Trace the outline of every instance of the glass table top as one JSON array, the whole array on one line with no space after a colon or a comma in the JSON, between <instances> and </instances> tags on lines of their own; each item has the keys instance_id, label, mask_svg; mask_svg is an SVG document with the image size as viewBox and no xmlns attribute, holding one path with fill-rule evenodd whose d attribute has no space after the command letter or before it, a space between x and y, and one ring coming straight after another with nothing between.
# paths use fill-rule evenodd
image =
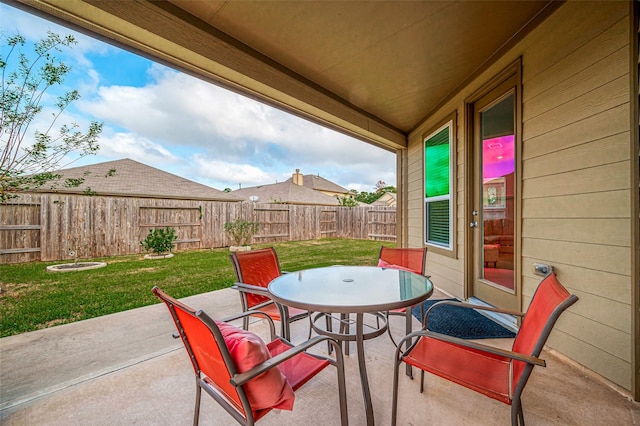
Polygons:
<instances>
[{"instance_id":1,"label":"glass table top","mask_svg":"<svg viewBox=\"0 0 640 426\"><path fill-rule=\"evenodd\" d=\"M413 305L429 297L434 287L428 278L411 272L387 268L360 266L332 266L287 273L273 280L269 285L269 291L275 300L285 305L315 311L340 312L348 313L378 311L394 309Z\"/></svg>"}]
</instances>

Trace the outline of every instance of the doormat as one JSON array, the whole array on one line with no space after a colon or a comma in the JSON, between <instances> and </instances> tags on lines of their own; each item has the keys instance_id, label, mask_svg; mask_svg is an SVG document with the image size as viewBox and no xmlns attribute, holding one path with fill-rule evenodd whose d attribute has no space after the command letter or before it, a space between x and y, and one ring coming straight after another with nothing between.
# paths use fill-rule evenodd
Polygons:
<instances>
[{"instance_id":1,"label":"doormat","mask_svg":"<svg viewBox=\"0 0 640 426\"><path fill-rule=\"evenodd\" d=\"M472 309L464 308L457 306L446 305L435 308L429 315L429 319L427 329L431 331L447 335L464 339L512 338L515 337L515 333L483 315ZM422 322L421 315L420 306L418 305L413 307L412 312L413 316ZM428 300L423 302L424 312L435 303L442 300ZM442 299L456 301L458 299Z\"/></svg>"}]
</instances>

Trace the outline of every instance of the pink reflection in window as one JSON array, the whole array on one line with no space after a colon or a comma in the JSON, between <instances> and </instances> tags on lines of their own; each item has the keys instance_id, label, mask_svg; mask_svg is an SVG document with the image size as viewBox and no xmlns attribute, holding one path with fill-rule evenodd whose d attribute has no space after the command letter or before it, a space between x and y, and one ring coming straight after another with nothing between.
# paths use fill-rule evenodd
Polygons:
<instances>
[{"instance_id":1,"label":"pink reflection in window","mask_svg":"<svg viewBox=\"0 0 640 426\"><path fill-rule=\"evenodd\" d=\"M513 173L515 164L514 157L514 135L507 135L495 138L487 139L483 141L483 183Z\"/></svg>"}]
</instances>

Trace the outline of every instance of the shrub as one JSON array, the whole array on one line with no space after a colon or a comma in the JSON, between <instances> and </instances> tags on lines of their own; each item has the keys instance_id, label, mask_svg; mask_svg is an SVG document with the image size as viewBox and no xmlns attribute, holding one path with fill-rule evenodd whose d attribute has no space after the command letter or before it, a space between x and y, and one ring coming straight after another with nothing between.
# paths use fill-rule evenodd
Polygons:
<instances>
[{"instance_id":1,"label":"shrub","mask_svg":"<svg viewBox=\"0 0 640 426\"><path fill-rule=\"evenodd\" d=\"M167 227L164 229L161 228L150 230L145 240L140 242L144 249L155 254L163 254L167 252L171 252L177 238L175 234L175 229Z\"/></svg>"},{"instance_id":2,"label":"shrub","mask_svg":"<svg viewBox=\"0 0 640 426\"><path fill-rule=\"evenodd\" d=\"M338 200L340 206L345 206L350 208L355 207L359 205L358 201L354 199L351 195L347 196L343 196L335 195Z\"/></svg>"},{"instance_id":3,"label":"shrub","mask_svg":"<svg viewBox=\"0 0 640 426\"><path fill-rule=\"evenodd\" d=\"M246 246L259 229L259 223L247 221L243 219L237 219L232 222L226 222L224 225L224 229L227 233L235 246Z\"/></svg>"}]
</instances>

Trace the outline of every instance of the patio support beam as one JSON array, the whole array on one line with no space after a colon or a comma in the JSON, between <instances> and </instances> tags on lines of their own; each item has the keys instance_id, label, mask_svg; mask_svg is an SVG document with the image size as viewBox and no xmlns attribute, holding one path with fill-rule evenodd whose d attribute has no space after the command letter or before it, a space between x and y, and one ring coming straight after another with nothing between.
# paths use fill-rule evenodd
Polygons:
<instances>
[{"instance_id":1,"label":"patio support beam","mask_svg":"<svg viewBox=\"0 0 640 426\"><path fill-rule=\"evenodd\" d=\"M400 149L396 151L396 184L397 196L396 219L396 241L398 247L409 247L408 242L408 230L407 215L406 213L408 209L408 153L407 149Z\"/></svg>"},{"instance_id":2,"label":"patio support beam","mask_svg":"<svg viewBox=\"0 0 640 426\"><path fill-rule=\"evenodd\" d=\"M631 276L633 285L631 290L632 298L632 331L631 335L632 341L632 392L635 401L640 401L640 144L639 140L640 88L640 56L638 51L640 42L640 7L637 1L629 2L631 10L630 15L632 19L630 27L630 78L631 96L630 100L631 124L630 132L631 164L632 168L631 181L632 212L631 221L632 248L631 253Z\"/></svg>"},{"instance_id":3,"label":"patio support beam","mask_svg":"<svg viewBox=\"0 0 640 426\"><path fill-rule=\"evenodd\" d=\"M359 109L345 100L319 86L191 15L167 1L133 0L129 1L63 0L12 0L6 2L39 15L45 14L48 19L55 18L63 24L100 39L226 88L390 151L404 148L408 145L406 133Z\"/></svg>"}]
</instances>

